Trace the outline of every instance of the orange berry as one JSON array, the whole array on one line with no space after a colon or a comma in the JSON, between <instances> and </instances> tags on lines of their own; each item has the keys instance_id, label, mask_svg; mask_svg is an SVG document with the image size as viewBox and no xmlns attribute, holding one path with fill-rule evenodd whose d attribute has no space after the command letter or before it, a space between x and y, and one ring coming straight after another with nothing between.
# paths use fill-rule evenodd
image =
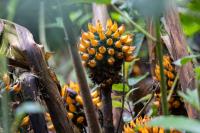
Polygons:
<instances>
[{"instance_id":1,"label":"orange berry","mask_svg":"<svg viewBox=\"0 0 200 133\"><path fill-rule=\"evenodd\" d=\"M128 40L128 35L123 35L125 36L121 36L120 40L123 44L124 43Z\"/></svg>"},{"instance_id":2,"label":"orange berry","mask_svg":"<svg viewBox=\"0 0 200 133\"><path fill-rule=\"evenodd\" d=\"M125 26L123 25L121 25L118 29L120 35L124 33L125 31Z\"/></svg>"},{"instance_id":3,"label":"orange berry","mask_svg":"<svg viewBox=\"0 0 200 133\"><path fill-rule=\"evenodd\" d=\"M98 46L98 41L94 39L92 40L91 41L91 45L95 47Z\"/></svg>"},{"instance_id":4,"label":"orange berry","mask_svg":"<svg viewBox=\"0 0 200 133\"><path fill-rule=\"evenodd\" d=\"M21 89L20 83L17 83L17 84L13 86L14 92L18 93Z\"/></svg>"},{"instance_id":5,"label":"orange berry","mask_svg":"<svg viewBox=\"0 0 200 133\"><path fill-rule=\"evenodd\" d=\"M88 48L88 52L90 55L94 55L96 52L97 51L93 48Z\"/></svg>"},{"instance_id":6,"label":"orange berry","mask_svg":"<svg viewBox=\"0 0 200 133\"><path fill-rule=\"evenodd\" d=\"M71 112L75 112L76 111L76 107L72 104L69 104L69 111Z\"/></svg>"},{"instance_id":7,"label":"orange berry","mask_svg":"<svg viewBox=\"0 0 200 133\"><path fill-rule=\"evenodd\" d=\"M109 56L110 55L114 55L115 51L113 48L109 48L108 51Z\"/></svg>"},{"instance_id":8,"label":"orange berry","mask_svg":"<svg viewBox=\"0 0 200 133\"><path fill-rule=\"evenodd\" d=\"M122 46L121 42L119 40L115 42L115 47L117 48L121 48Z\"/></svg>"},{"instance_id":9,"label":"orange berry","mask_svg":"<svg viewBox=\"0 0 200 133\"><path fill-rule=\"evenodd\" d=\"M111 65L113 65L115 61L116 60L112 57L111 56L108 60L108 64Z\"/></svg>"},{"instance_id":10,"label":"orange berry","mask_svg":"<svg viewBox=\"0 0 200 133\"><path fill-rule=\"evenodd\" d=\"M81 57L82 60L87 61L89 59L89 55L85 53L83 53Z\"/></svg>"},{"instance_id":11,"label":"orange berry","mask_svg":"<svg viewBox=\"0 0 200 133\"><path fill-rule=\"evenodd\" d=\"M90 23L88 23L88 27L89 31L93 33L96 32L96 28Z\"/></svg>"},{"instance_id":12,"label":"orange berry","mask_svg":"<svg viewBox=\"0 0 200 133\"><path fill-rule=\"evenodd\" d=\"M66 103L68 104L72 104L73 102L72 98L68 96L66 98Z\"/></svg>"},{"instance_id":13,"label":"orange berry","mask_svg":"<svg viewBox=\"0 0 200 133\"><path fill-rule=\"evenodd\" d=\"M81 96L77 95L75 98L75 99L79 104L83 105L83 102Z\"/></svg>"},{"instance_id":14,"label":"orange berry","mask_svg":"<svg viewBox=\"0 0 200 133\"><path fill-rule=\"evenodd\" d=\"M79 50L79 51L84 52L86 51L86 47L81 44L80 43Z\"/></svg>"},{"instance_id":15,"label":"orange berry","mask_svg":"<svg viewBox=\"0 0 200 133\"><path fill-rule=\"evenodd\" d=\"M71 119L74 117L73 113L69 112L68 111L67 116L70 120Z\"/></svg>"},{"instance_id":16,"label":"orange berry","mask_svg":"<svg viewBox=\"0 0 200 133\"><path fill-rule=\"evenodd\" d=\"M106 52L106 48L104 46L100 46L99 49L98 49L101 54L105 53Z\"/></svg>"},{"instance_id":17,"label":"orange berry","mask_svg":"<svg viewBox=\"0 0 200 133\"><path fill-rule=\"evenodd\" d=\"M113 32L109 29L107 29L106 34L105 32L106 36L110 36L112 33Z\"/></svg>"},{"instance_id":18,"label":"orange berry","mask_svg":"<svg viewBox=\"0 0 200 133\"><path fill-rule=\"evenodd\" d=\"M99 35L100 40L105 40L106 38L105 34L102 32L100 32Z\"/></svg>"},{"instance_id":19,"label":"orange berry","mask_svg":"<svg viewBox=\"0 0 200 133\"><path fill-rule=\"evenodd\" d=\"M88 32L89 38L90 39L94 39L95 36L94 35L92 32Z\"/></svg>"},{"instance_id":20,"label":"orange berry","mask_svg":"<svg viewBox=\"0 0 200 133\"><path fill-rule=\"evenodd\" d=\"M90 42L86 40L81 39L81 44L86 48L90 46Z\"/></svg>"},{"instance_id":21,"label":"orange berry","mask_svg":"<svg viewBox=\"0 0 200 133\"><path fill-rule=\"evenodd\" d=\"M173 84L173 81L168 80L168 86L171 88Z\"/></svg>"},{"instance_id":22,"label":"orange berry","mask_svg":"<svg viewBox=\"0 0 200 133\"><path fill-rule=\"evenodd\" d=\"M84 117L82 116L81 116L77 118L77 123L81 123L80 124L84 121Z\"/></svg>"},{"instance_id":23,"label":"orange berry","mask_svg":"<svg viewBox=\"0 0 200 133\"><path fill-rule=\"evenodd\" d=\"M89 66L93 68L96 66L96 62L93 58L93 60L90 60L88 63Z\"/></svg>"},{"instance_id":24,"label":"orange berry","mask_svg":"<svg viewBox=\"0 0 200 133\"><path fill-rule=\"evenodd\" d=\"M97 60L102 60L103 59L103 55L101 53L97 53L95 57Z\"/></svg>"},{"instance_id":25,"label":"orange berry","mask_svg":"<svg viewBox=\"0 0 200 133\"><path fill-rule=\"evenodd\" d=\"M118 38L120 35L118 30L115 32L114 32L113 36L114 38Z\"/></svg>"},{"instance_id":26,"label":"orange berry","mask_svg":"<svg viewBox=\"0 0 200 133\"><path fill-rule=\"evenodd\" d=\"M172 72L168 71L167 76L169 79L174 79L174 74Z\"/></svg>"},{"instance_id":27,"label":"orange berry","mask_svg":"<svg viewBox=\"0 0 200 133\"><path fill-rule=\"evenodd\" d=\"M111 27L111 31L114 32L116 32L118 28L118 26L116 22L114 22L114 23Z\"/></svg>"},{"instance_id":28,"label":"orange berry","mask_svg":"<svg viewBox=\"0 0 200 133\"><path fill-rule=\"evenodd\" d=\"M108 39L107 40L107 45L111 46L113 44L113 40L110 38Z\"/></svg>"},{"instance_id":29,"label":"orange berry","mask_svg":"<svg viewBox=\"0 0 200 133\"><path fill-rule=\"evenodd\" d=\"M89 39L89 34L87 32L83 32L82 35L82 39L86 40Z\"/></svg>"},{"instance_id":30,"label":"orange berry","mask_svg":"<svg viewBox=\"0 0 200 133\"><path fill-rule=\"evenodd\" d=\"M122 49L123 52L127 52L128 51L130 47L128 46L123 46Z\"/></svg>"},{"instance_id":31,"label":"orange berry","mask_svg":"<svg viewBox=\"0 0 200 133\"><path fill-rule=\"evenodd\" d=\"M111 28L111 27L113 24L111 19L108 19L106 25L107 28Z\"/></svg>"}]
</instances>

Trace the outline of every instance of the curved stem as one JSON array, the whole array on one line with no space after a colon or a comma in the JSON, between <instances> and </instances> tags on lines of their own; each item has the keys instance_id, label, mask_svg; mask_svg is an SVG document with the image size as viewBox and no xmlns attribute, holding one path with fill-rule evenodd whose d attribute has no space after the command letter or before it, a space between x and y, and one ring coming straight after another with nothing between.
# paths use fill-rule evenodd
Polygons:
<instances>
[{"instance_id":1,"label":"curved stem","mask_svg":"<svg viewBox=\"0 0 200 133\"><path fill-rule=\"evenodd\" d=\"M154 41L156 41L156 38L154 37L149 33L145 30L139 25L133 21L130 17L126 15L118 8L114 5L111 6L120 14L125 18L137 29L145 35L150 39Z\"/></svg>"},{"instance_id":2,"label":"curved stem","mask_svg":"<svg viewBox=\"0 0 200 133\"><path fill-rule=\"evenodd\" d=\"M122 99L122 106L121 110L120 117L117 128L116 133L118 133L122 119L123 115L124 107L125 97L125 93L124 95L125 91L125 62L123 62L123 86Z\"/></svg>"}]
</instances>

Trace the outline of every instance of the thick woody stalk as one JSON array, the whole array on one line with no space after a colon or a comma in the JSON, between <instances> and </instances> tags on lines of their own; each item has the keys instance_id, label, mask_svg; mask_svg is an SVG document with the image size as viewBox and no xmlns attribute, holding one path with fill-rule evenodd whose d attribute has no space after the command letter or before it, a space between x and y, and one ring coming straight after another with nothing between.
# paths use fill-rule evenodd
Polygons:
<instances>
[{"instance_id":1,"label":"thick woody stalk","mask_svg":"<svg viewBox=\"0 0 200 133\"><path fill-rule=\"evenodd\" d=\"M101 133L100 125L97 118L92 100L90 93L89 87L87 83L86 77L81 61L77 48L77 44L75 35L74 34L72 26L73 24L70 20L69 16L68 15L70 14L66 14L65 24L64 22L64 18L65 18L62 13L62 9L60 3L60 1L58 0L58 4L60 9L60 13L62 16L63 24L64 24L63 28L65 36L65 40L70 51L73 62L73 64L75 68L76 74L80 88L80 92L83 100L84 113L85 111L86 119L88 124L88 128L90 133ZM68 34L69 33L71 34Z\"/></svg>"}]
</instances>

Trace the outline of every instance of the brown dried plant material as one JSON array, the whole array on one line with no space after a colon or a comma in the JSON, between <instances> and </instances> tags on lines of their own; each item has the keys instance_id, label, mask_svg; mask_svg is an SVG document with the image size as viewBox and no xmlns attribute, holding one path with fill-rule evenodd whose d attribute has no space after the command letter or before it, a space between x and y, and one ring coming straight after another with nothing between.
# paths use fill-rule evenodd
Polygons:
<instances>
[{"instance_id":1,"label":"brown dried plant material","mask_svg":"<svg viewBox=\"0 0 200 133\"><path fill-rule=\"evenodd\" d=\"M187 44L182 30L180 25L180 21L177 9L175 3L171 0L168 3L168 7L166 11L165 18L165 28L169 36L170 41L171 45L171 49L170 53L171 53L174 60L176 60L185 56L189 55L188 51L187 50ZM193 64L190 62L188 63L182 67L178 67L176 71L180 71L180 81L181 87L184 92L188 89L194 89L195 87L194 72L192 71L193 69ZM198 115L197 111L193 109L190 105L186 104L185 107L186 105L187 112L189 117L193 118L197 118L198 116Z\"/></svg>"},{"instance_id":2,"label":"brown dried plant material","mask_svg":"<svg viewBox=\"0 0 200 133\"><path fill-rule=\"evenodd\" d=\"M73 130L69 127L71 127L69 123L68 119L66 119L67 114L63 104L63 102L60 95L58 91L60 87L59 84L54 81L50 73L52 72L49 68L49 67L45 59L45 54L43 46L41 45L36 44L31 33L25 28L21 26L11 22L4 20L0 20L0 32L1 36L0 53L1 54L12 60L12 63L17 66L26 66L27 69L32 73L38 77L42 90L41 90L51 116L55 128L57 132L68 132L73 133ZM11 65L13 64L8 64Z\"/></svg>"}]
</instances>

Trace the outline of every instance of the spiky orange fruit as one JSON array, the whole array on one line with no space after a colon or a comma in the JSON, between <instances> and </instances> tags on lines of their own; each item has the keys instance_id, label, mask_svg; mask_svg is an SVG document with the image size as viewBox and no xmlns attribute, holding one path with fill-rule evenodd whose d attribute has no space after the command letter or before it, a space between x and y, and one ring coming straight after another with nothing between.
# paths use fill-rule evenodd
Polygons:
<instances>
[{"instance_id":1,"label":"spiky orange fruit","mask_svg":"<svg viewBox=\"0 0 200 133\"><path fill-rule=\"evenodd\" d=\"M105 81L107 80L114 79L118 76L119 78L119 71L121 70L121 66L124 61L130 62L134 59L133 52L135 48L136 47L132 46L133 39L133 35L128 34L126 35L122 35L125 31L125 27L126 26L122 25L118 27L118 24L110 19L107 22L106 29L102 29L104 28L98 20L96 26L92 25L93 24L88 24L88 32L82 32L82 36L81 34L79 49L81 57L82 60L84 65L89 69L90 76L94 83L100 84ZM117 81L112 81L115 82Z\"/></svg>"}]
</instances>

